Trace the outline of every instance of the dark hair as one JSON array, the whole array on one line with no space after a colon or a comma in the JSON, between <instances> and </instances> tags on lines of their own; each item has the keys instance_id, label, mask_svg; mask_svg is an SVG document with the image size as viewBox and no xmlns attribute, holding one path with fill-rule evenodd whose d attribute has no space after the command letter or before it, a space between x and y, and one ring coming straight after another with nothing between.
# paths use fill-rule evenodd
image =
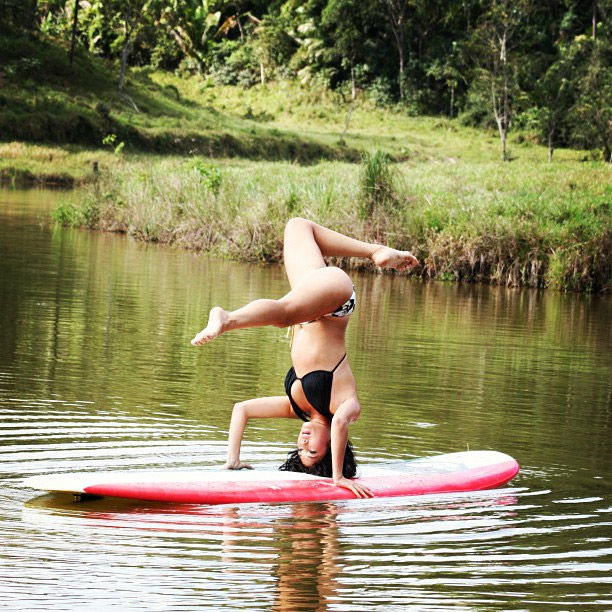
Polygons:
<instances>
[{"instance_id":1,"label":"dark hair","mask_svg":"<svg viewBox=\"0 0 612 612\"><path fill-rule=\"evenodd\" d=\"M331 446L329 446L325 455L319 462L310 467L304 466L299 457L298 449L288 452L287 459L279 468L280 471L300 472L323 477L331 478L333 474L332 465L332 457ZM350 440L346 447L343 463L343 476L346 478L354 478L357 473L357 466L355 457Z\"/></svg>"}]
</instances>

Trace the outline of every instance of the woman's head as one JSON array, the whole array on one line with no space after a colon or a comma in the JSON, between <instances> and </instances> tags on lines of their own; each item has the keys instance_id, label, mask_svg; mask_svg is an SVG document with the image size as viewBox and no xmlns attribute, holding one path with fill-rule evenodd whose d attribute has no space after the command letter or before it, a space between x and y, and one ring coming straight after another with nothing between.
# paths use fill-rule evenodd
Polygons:
<instances>
[{"instance_id":1,"label":"woman's head","mask_svg":"<svg viewBox=\"0 0 612 612\"><path fill-rule=\"evenodd\" d=\"M303 424L298 436L297 449L289 452L285 463L280 466L278 470L306 473L331 478L333 474L332 464L330 425L316 421L311 421ZM357 470L355 458L350 442L348 442L345 452L343 464L343 477L352 478L356 476Z\"/></svg>"},{"instance_id":2,"label":"woman's head","mask_svg":"<svg viewBox=\"0 0 612 612\"><path fill-rule=\"evenodd\" d=\"M308 468L311 467L323 459L330 447L331 441L331 432L330 425L326 422L316 420L303 423L297 439L297 449L298 455L303 465Z\"/></svg>"}]
</instances>

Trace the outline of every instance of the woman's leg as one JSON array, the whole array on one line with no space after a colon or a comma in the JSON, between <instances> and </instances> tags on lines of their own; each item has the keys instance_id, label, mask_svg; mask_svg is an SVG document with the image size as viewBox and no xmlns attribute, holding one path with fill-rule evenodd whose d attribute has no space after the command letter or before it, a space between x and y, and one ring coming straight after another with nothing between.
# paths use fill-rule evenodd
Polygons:
<instances>
[{"instance_id":1,"label":"woman's leg","mask_svg":"<svg viewBox=\"0 0 612 612\"><path fill-rule=\"evenodd\" d=\"M372 259L375 264L382 268L392 268L400 270L406 270L418 264L418 260L408 251L400 251L378 244L364 242L344 235L302 218L294 218L289 220L285 228L284 245L284 259L286 271L292 288L309 272L315 269L325 267L324 256L350 257L360 257Z\"/></svg>"},{"instance_id":2,"label":"woman's leg","mask_svg":"<svg viewBox=\"0 0 612 612\"><path fill-rule=\"evenodd\" d=\"M352 282L346 273L337 268L327 268L323 256L347 256L372 258L377 265L402 269L415 264L416 260L412 254L353 239L304 219L294 218L286 224L284 239L284 249L285 267L292 290L279 300L265 299L256 300L235 311L227 311L219 307L213 308L210 313L208 324L192 341L192 345L202 345L228 330L270 325L282 327L316 319L332 311L347 300L352 293Z\"/></svg>"},{"instance_id":3,"label":"woman's leg","mask_svg":"<svg viewBox=\"0 0 612 612\"><path fill-rule=\"evenodd\" d=\"M210 313L208 324L191 342L194 346L202 345L223 333L231 330L270 325L280 327L284 327L319 318L331 312L350 298L353 290L352 282L345 272L336 267L325 267L309 270L291 291L280 299L258 299L235 311L227 311L219 307L213 308Z\"/></svg>"},{"instance_id":4,"label":"woman's leg","mask_svg":"<svg viewBox=\"0 0 612 612\"><path fill-rule=\"evenodd\" d=\"M302 218L292 218L286 224L284 236L284 262L288 278L292 288L296 286L303 278L313 270L325 267L324 256L340 256L371 257L380 245L371 244L351 238Z\"/></svg>"}]
</instances>

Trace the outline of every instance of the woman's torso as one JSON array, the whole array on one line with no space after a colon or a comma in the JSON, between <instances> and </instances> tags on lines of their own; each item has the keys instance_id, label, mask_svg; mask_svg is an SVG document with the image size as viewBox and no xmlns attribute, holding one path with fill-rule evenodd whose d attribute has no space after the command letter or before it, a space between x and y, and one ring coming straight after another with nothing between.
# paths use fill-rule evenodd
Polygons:
<instances>
[{"instance_id":1,"label":"woman's torso","mask_svg":"<svg viewBox=\"0 0 612 612\"><path fill-rule=\"evenodd\" d=\"M347 358L341 360L346 353L345 334L349 317L335 318L328 317L317 320L308 324L295 326L291 355L294 370L298 379L306 377L309 373L320 370L333 372L329 409L332 416L343 401L356 396L356 383ZM308 401L300 380L296 380L291 387L291 395L302 411L310 416L317 411Z\"/></svg>"}]
</instances>

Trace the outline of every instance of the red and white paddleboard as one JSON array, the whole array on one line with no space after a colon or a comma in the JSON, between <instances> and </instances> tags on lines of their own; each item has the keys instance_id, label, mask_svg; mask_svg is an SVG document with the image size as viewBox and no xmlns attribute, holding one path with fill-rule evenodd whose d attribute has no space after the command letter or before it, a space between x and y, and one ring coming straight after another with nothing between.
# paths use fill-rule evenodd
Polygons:
<instances>
[{"instance_id":1,"label":"red and white paddleboard","mask_svg":"<svg viewBox=\"0 0 612 612\"><path fill-rule=\"evenodd\" d=\"M22 483L26 487L52 492L64 492L80 495L111 496L142 500L196 504L230 504L261 502L271 503L279 502L328 501L355 498L354 494L349 490L335 486L331 479L296 473L268 469L241 471L164 471L144 472L132 471L67 473L29 477ZM376 497L389 497L484 490L502 486L511 480L519 471L519 465L511 456L495 451L467 451L389 464L366 465L361 467L359 481L368 487Z\"/></svg>"}]
</instances>

